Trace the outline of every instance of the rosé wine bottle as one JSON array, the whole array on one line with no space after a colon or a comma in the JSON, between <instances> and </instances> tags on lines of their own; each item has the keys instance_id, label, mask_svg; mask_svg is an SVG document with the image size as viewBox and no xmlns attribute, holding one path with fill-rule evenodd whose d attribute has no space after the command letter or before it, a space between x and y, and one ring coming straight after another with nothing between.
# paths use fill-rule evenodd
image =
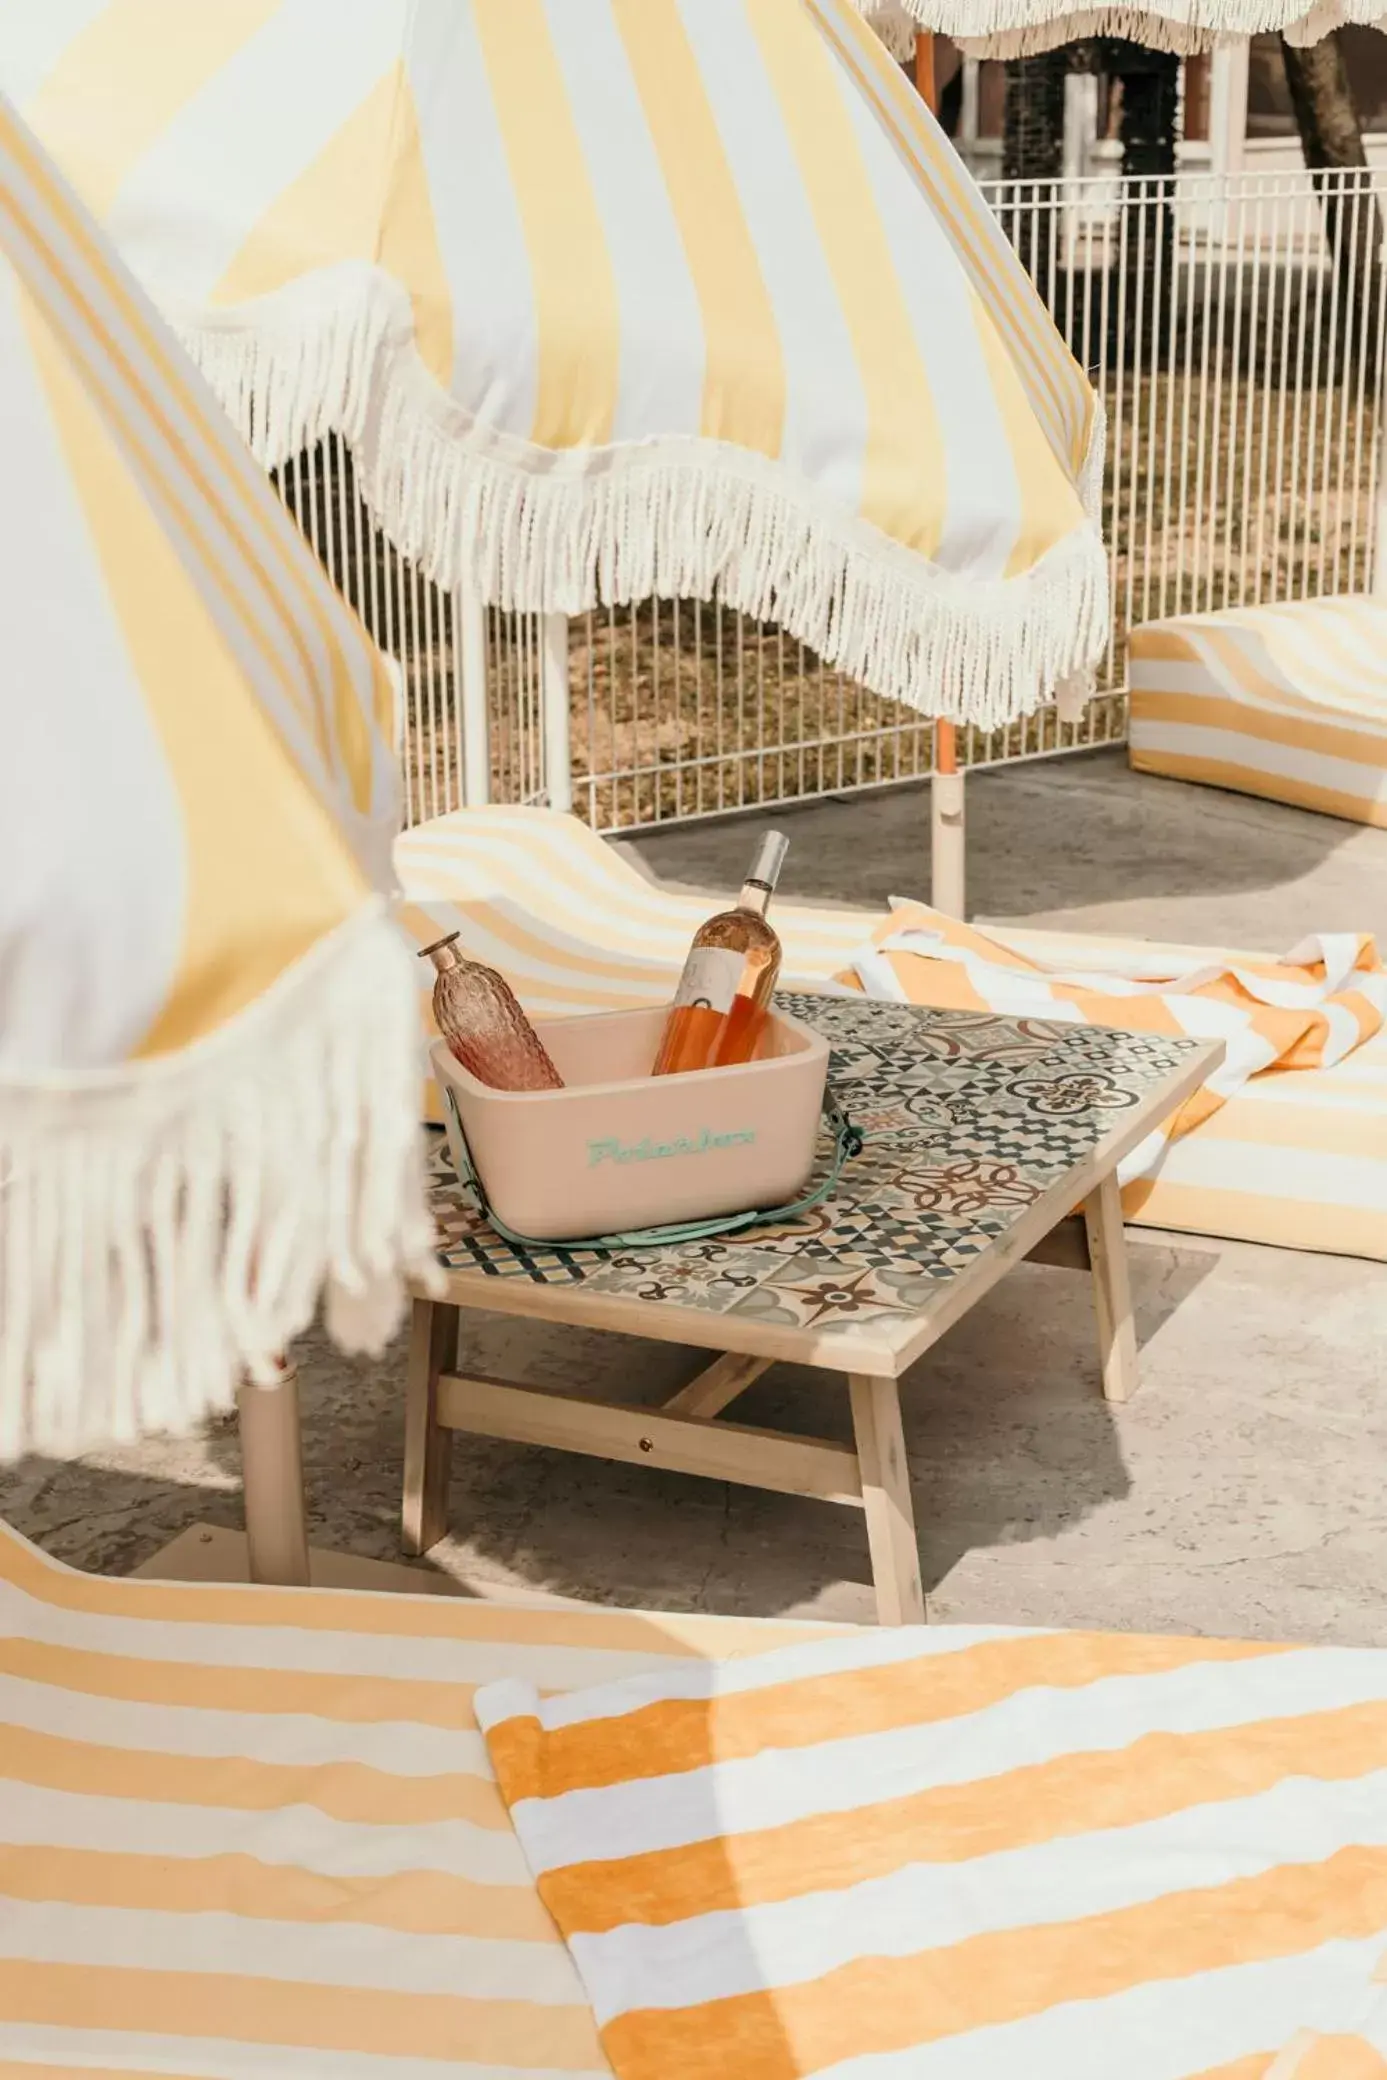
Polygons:
<instances>
[{"instance_id":1,"label":"ros\u00e9 wine bottle","mask_svg":"<svg viewBox=\"0 0 1387 2080\"><path fill-rule=\"evenodd\" d=\"M660 1075L742 1063L754 1058L781 966L781 944L764 914L776 886L789 843L780 832L767 831L762 838L735 906L710 918L696 933L669 1013L653 1073Z\"/></svg>"},{"instance_id":2,"label":"ros\u00e9 wine bottle","mask_svg":"<svg viewBox=\"0 0 1387 2080\"><path fill-rule=\"evenodd\" d=\"M457 949L457 932L421 950L420 958L431 957L438 972L432 998L435 1020L452 1053L472 1075L492 1088L508 1091L536 1091L563 1088L562 1080L535 1030L503 977L491 968L462 957Z\"/></svg>"}]
</instances>

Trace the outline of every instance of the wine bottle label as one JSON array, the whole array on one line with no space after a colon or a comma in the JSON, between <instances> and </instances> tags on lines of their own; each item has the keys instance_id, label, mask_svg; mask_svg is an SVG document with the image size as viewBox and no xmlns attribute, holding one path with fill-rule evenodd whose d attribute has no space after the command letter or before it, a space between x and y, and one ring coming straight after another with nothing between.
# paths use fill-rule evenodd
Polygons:
<instances>
[{"instance_id":1,"label":"wine bottle label","mask_svg":"<svg viewBox=\"0 0 1387 2080\"><path fill-rule=\"evenodd\" d=\"M694 948L688 956L674 1000L674 1008L705 1008L722 1015L731 1010L744 969L744 956L736 950L723 948Z\"/></svg>"}]
</instances>

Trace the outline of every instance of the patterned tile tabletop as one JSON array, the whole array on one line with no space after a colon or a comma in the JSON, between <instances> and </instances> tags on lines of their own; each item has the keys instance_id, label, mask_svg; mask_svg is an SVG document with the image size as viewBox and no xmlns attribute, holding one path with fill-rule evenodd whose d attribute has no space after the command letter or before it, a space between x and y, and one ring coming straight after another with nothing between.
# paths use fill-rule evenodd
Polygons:
<instances>
[{"instance_id":1,"label":"patterned tile tabletop","mask_svg":"<svg viewBox=\"0 0 1387 2080\"><path fill-rule=\"evenodd\" d=\"M467 1300L485 1307L484 1280L523 1280L816 1333L870 1330L874 1342L901 1343L947 1283L988 1252L1035 1201L1085 1164L1095 1147L1126 1120L1154 1129L1169 1104L1155 1101L1162 1085L1189 1063L1198 1043L1039 1020L785 993L779 1006L822 1032L832 1045L831 1085L866 1141L828 1200L790 1225L693 1243L612 1252L569 1246L514 1248L487 1226L453 1173L444 1135L433 1137L431 1185L442 1263L455 1272L481 1274Z\"/></svg>"}]
</instances>

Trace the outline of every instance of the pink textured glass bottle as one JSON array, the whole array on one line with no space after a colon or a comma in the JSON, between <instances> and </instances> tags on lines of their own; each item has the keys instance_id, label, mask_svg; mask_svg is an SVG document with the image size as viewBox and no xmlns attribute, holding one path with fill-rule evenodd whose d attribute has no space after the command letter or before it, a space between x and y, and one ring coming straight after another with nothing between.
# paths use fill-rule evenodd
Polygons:
<instances>
[{"instance_id":1,"label":"pink textured glass bottle","mask_svg":"<svg viewBox=\"0 0 1387 2080\"><path fill-rule=\"evenodd\" d=\"M431 958L438 972L432 998L435 1022L453 1054L474 1077L493 1088L508 1091L534 1091L562 1088L562 1080L535 1030L503 977L490 967L464 958L457 950L457 932L423 949L420 956Z\"/></svg>"}]
</instances>

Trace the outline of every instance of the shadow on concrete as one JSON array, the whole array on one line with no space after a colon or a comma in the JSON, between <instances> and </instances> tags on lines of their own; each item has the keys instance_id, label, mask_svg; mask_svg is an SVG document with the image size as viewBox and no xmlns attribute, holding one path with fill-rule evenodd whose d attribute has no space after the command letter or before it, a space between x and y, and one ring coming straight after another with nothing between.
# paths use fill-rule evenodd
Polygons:
<instances>
[{"instance_id":1,"label":"shadow on concrete","mask_svg":"<svg viewBox=\"0 0 1387 2080\"><path fill-rule=\"evenodd\" d=\"M449 1535L429 1564L485 1593L511 1587L615 1605L766 1615L797 1611L867 1619L871 1614L865 1528L857 1510L560 1453L461 1437L455 1441ZM964 1555L983 1547L1059 1537L1130 1489L1113 1410L1102 1400L1088 1281L1075 1275L1024 1267L1002 1282L905 1380L903 1402L926 1589L935 1589ZM234 1421L221 1422L187 1445L166 1447L162 1466L141 1465L25 1461L0 1477L0 1516L58 1558L95 1573L128 1574L194 1521L241 1527L239 1442ZM404 1348L371 1365L343 1359L315 1332L298 1346L311 1542L368 1558L397 1560ZM705 1361L688 1350L477 1315L466 1322L467 1356L483 1370L575 1391L659 1404ZM743 1424L849 1439L851 1434L845 1380L787 1365L770 1371L729 1412ZM1208 1254L1137 1244L1132 1251L1139 1337L1154 1337L1215 1263Z\"/></svg>"},{"instance_id":2,"label":"shadow on concrete","mask_svg":"<svg viewBox=\"0 0 1387 2080\"><path fill-rule=\"evenodd\" d=\"M904 1390L908 1444L927 1593L938 1588L969 1553L988 1548L1064 1538L1105 1505L1124 1500L1132 1486L1120 1440L1118 1411L1103 1399L1088 1282L1069 1274L1025 1268L1006 1281L908 1376ZM1203 1252L1145 1245L1133 1238L1130 1254L1139 1349L1147 1346L1213 1270L1217 1259ZM1144 1406L1132 1405L1137 1420L1150 1415L1160 1389L1146 1385Z\"/></svg>"}]
</instances>

